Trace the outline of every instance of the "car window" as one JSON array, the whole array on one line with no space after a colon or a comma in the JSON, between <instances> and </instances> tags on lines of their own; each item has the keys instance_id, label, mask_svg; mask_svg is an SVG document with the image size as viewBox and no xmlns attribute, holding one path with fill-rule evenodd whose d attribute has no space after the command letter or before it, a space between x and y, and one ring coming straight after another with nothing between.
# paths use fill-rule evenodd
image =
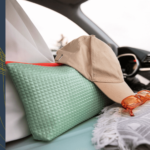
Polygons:
<instances>
[{"instance_id":1,"label":"car window","mask_svg":"<svg viewBox=\"0 0 150 150\"><path fill-rule=\"evenodd\" d=\"M150 1L148 0L96 0L89 0L81 5L81 8L83 12L84 13L104 31L110 37L120 46L127 46L144 49L146 50L150 50L150 41L149 43L150 35Z\"/></svg>"},{"instance_id":2,"label":"car window","mask_svg":"<svg viewBox=\"0 0 150 150\"><path fill-rule=\"evenodd\" d=\"M52 10L37 4L21 0L17 0L18 2L24 10L33 23L40 33L44 39L50 49L55 53L56 52L54 51L59 49L66 44L74 39L79 37L83 35L87 35L87 33L77 25L73 22L64 16Z\"/></svg>"}]
</instances>

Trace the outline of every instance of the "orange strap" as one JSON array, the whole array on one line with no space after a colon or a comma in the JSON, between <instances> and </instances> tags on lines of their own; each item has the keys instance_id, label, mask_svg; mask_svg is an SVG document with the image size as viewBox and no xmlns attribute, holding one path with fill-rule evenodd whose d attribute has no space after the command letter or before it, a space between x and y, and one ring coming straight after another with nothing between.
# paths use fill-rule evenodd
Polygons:
<instances>
[{"instance_id":1,"label":"orange strap","mask_svg":"<svg viewBox=\"0 0 150 150\"><path fill-rule=\"evenodd\" d=\"M46 66L49 67L47 66L51 67L60 66L64 64L58 63L28 63L20 62L10 61L6 61L5 63L6 65L10 63L15 63L28 64L42 66Z\"/></svg>"}]
</instances>

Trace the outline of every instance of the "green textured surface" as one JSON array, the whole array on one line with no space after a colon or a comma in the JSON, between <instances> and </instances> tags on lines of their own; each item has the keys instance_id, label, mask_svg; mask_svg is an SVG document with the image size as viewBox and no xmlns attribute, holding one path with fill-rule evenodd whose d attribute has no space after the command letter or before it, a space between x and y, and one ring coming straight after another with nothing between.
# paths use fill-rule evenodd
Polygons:
<instances>
[{"instance_id":1,"label":"green textured surface","mask_svg":"<svg viewBox=\"0 0 150 150\"><path fill-rule=\"evenodd\" d=\"M94 146L91 141L92 136L92 132L94 128L94 124L96 124L97 120L97 118L95 117L91 119L82 123L70 130L53 140L49 142L37 141L34 140L32 136L12 142L6 143L6 150L96 150Z\"/></svg>"},{"instance_id":2,"label":"green textured surface","mask_svg":"<svg viewBox=\"0 0 150 150\"><path fill-rule=\"evenodd\" d=\"M17 89L17 90L25 108L25 110L29 127L34 139L38 140L49 141L53 139L78 124L86 120L99 113L102 108L107 105L113 102L107 98L93 83L89 81L85 78L73 68L68 66L50 67L36 66L27 64L11 63L6 65L9 72Z\"/></svg>"}]
</instances>

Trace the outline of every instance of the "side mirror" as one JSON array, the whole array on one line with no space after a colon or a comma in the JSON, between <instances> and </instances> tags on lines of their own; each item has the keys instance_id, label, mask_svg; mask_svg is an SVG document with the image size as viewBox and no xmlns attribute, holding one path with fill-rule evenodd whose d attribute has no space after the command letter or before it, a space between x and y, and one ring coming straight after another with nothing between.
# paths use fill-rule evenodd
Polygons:
<instances>
[{"instance_id":1,"label":"side mirror","mask_svg":"<svg viewBox=\"0 0 150 150\"><path fill-rule=\"evenodd\" d=\"M138 71L140 67L140 63L136 56L135 55L130 53L126 53L126 54L119 55L118 58L118 59L120 63L124 78L131 77L135 76Z\"/></svg>"}]
</instances>

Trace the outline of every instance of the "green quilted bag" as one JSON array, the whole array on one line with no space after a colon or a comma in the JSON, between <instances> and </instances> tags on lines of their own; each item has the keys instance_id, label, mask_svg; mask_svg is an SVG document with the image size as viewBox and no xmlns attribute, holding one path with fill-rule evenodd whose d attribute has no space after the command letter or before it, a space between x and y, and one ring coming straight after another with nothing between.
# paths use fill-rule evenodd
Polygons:
<instances>
[{"instance_id":1,"label":"green quilted bag","mask_svg":"<svg viewBox=\"0 0 150 150\"><path fill-rule=\"evenodd\" d=\"M92 117L97 114L106 106L113 102L108 98L90 81L85 78L77 71L73 68L65 65L61 66L53 67L48 67L38 66L27 64L14 63L10 63L6 65L9 72L19 94L21 100L24 106L28 124L34 139L38 140L49 141L55 138L66 131L84 121Z\"/></svg>"}]
</instances>

